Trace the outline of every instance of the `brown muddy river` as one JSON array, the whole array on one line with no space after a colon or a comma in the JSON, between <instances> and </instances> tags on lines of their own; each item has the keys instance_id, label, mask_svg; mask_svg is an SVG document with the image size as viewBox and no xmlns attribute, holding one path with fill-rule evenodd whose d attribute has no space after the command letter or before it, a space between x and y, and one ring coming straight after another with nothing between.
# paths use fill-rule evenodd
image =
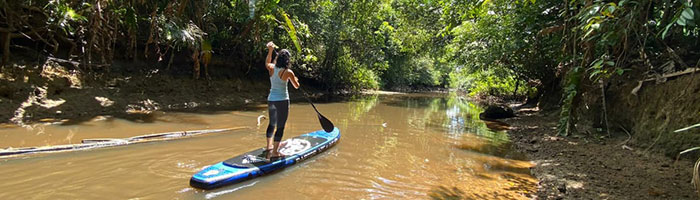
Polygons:
<instances>
[{"instance_id":1,"label":"brown muddy river","mask_svg":"<svg viewBox=\"0 0 700 200\"><path fill-rule=\"evenodd\" d=\"M244 182L208 191L190 188L189 178L202 168L264 145L266 121L257 127L257 116L267 114L265 105L243 111L228 111L213 113L158 113L145 120L126 120L100 116L88 122L64 124L36 124L28 127L0 128L0 148L76 144L87 138L121 138L162 132L236 127L240 129L173 140L78 151L53 153L42 153L0 158L0 199L449 199L454 198L499 199L528 199L536 190L537 181L530 174L531 162L511 148L506 132L489 130L483 121L478 120L479 107L454 95L426 95L383 94L379 95L364 95L340 101L317 104L318 109L340 129L342 136L337 145L310 159L275 173ZM292 102L285 133L286 138L321 129L314 111L308 103Z\"/></svg>"}]
</instances>

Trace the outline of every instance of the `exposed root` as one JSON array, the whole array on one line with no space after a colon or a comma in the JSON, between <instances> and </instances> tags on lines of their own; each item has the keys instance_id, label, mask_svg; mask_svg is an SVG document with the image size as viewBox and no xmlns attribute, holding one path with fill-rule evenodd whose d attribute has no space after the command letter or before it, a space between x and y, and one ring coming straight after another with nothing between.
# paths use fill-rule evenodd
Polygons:
<instances>
[{"instance_id":1,"label":"exposed root","mask_svg":"<svg viewBox=\"0 0 700 200\"><path fill-rule=\"evenodd\" d=\"M630 141L632 137L629 131L624 128L623 126L619 126L628 136L628 138L623 142L619 144L619 146L623 146L623 149L625 145L626 147L626 144Z\"/></svg>"}]
</instances>

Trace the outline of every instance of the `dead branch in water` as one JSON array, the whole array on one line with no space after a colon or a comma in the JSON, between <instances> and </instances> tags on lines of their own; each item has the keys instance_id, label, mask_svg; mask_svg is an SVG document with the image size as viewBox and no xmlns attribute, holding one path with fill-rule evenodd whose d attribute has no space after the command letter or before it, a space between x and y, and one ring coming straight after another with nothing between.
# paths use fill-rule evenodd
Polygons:
<instances>
[{"instance_id":1,"label":"dead branch in water","mask_svg":"<svg viewBox=\"0 0 700 200\"><path fill-rule=\"evenodd\" d=\"M0 158L36 153L50 153L81 150L94 149L98 148L119 146L168 140L181 139L203 134L224 132L249 128L250 127L234 127L232 128L197 130L160 133L143 135L126 138L110 138L88 139L84 139L81 144L73 144L38 147L11 148L3 150L0 150Z\"/></svg>"}]
</instances>

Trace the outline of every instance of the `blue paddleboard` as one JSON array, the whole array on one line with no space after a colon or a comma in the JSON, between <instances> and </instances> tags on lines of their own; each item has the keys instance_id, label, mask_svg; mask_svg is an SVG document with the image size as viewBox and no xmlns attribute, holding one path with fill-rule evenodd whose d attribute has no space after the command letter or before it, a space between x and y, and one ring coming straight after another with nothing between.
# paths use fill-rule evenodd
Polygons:
<instances>
[{"instance_id":1,"label":"blue paddleboard","mask_svg":"<svg viewBox=\"0 0 700 200\"><path fill-rule=\"evenodd\" d=\"M260 148L243 154L213 165L206 168L193 175L189 182L192 187L204 189L211 189L252 179L263 175L295 164L326 150L335 144L340 138L340 132L338 128L334 128L332 132L326 132L322 130L304 134L299 136L288 139L282 142L279 152L286 156L282 159L270 161L261 156L265 148Z\"/></svg>"}]
</instances>

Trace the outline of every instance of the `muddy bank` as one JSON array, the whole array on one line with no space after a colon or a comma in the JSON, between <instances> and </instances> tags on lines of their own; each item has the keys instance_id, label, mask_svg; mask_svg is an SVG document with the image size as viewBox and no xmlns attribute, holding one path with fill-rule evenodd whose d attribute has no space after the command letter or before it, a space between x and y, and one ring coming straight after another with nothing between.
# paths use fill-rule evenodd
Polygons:
<instances>
[{"instance_id":1,"label":"muddy bank","mask_svg":"<svg viewBox=\"0 0 700 200\"><path fill-rule=\"evenodd\" d=\"M698 195L694 193L694 189L691 184L692 171L693 163L687 159L676 162L672 159L660 153L648 152L643 148L630 143L627 136L604 138L589 135L578 137L558 137L556 129L557 113L543 113L525 110L520 110L518 118L503 120L511 125L510 136L517 149L527 154L536 165L530 170L539 180L538 199L697 199Z\"/></svg>"},{"instance_id":2,"label":"muddy bank","mask_svg":"<svg viewBox=\"0 0 700 200\"><path fill-rule=\"evenodd\" d=\"M628 130L633 136L631 143L651 149L672 157L681 151L698 146L700 142L700 129L694 129L681 133L674 133L672 131L700 123L700 71L694 73L665 79L639 83L635 82L628 82L615 87L611 87L608 95L609 123L612 130ZM700 156L696 152L693 156Z\"/></svg>"},{"instance_id":3,"label":"muddy bank","mask_svg":"<svg viewBox=\"0 0 700 200\"><path fill-rule=\"evenodd\" d=\"M147 122L157 118L153 116L163 112L175 111L182 112L205 112L227 110L239 110L265 103L270 84L263 75L258 77L256 73L216 77L210 80L203 79L195 80L186 75L179 75L154 68L145 68L139 71L106 73L99 75L87 75L79 71L48 62L42 65L15 66L3 69L0 73L0 124L28 124L39 121L43 122L64 121L64 123L77 123L99 116L111 116L130 120ZM290 89L291 99L298 101L305 101L301 93ZM307 87L307 91L318 91Z\"/></svg>"}]
</instances>

